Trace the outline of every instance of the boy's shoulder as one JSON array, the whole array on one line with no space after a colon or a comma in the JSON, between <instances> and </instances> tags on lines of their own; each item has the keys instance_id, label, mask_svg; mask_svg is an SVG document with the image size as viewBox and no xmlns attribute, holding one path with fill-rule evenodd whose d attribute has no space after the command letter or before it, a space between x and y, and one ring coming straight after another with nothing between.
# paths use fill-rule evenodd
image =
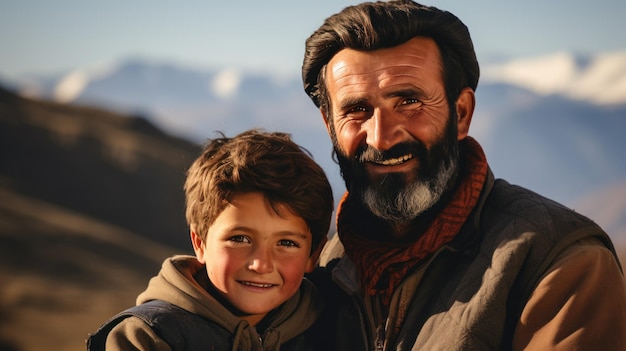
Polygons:
<instances>
[{"instance_id":1,"label":"boy's shoulder","mask_svg":"<svg viewBox=\"0 0 626 351\"><path fill-rule=\"evenodd\" d=\"M104 350L106 339L110 331L117 325L127 318L136 317L140 319L174 350L187 350L200 349L205 345L211 344L216 346L217 350L231 348L229 331L201 316L188 311L178 306L162 300L153 300L128 309L114 316L101 326L95 333L91 334L87 342L87 349L91 351Z\"/></svg>"}]
</instances>

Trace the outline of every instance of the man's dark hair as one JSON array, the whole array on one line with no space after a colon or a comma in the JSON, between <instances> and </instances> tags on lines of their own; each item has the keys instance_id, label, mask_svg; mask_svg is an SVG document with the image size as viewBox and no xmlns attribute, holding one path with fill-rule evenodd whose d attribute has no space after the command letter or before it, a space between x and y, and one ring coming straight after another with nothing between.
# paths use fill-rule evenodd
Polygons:
<instances>
[{"instance_id":1,"label":"man's dark hair","mask_svg":"<svg viewBox=\"0 0 626 351\"><path fill-rule=\"evenodd\" d=\"M393 47L402 44L415 37L419 36L432 38L438 46L442 63L442 74L446 91L446 96L450 105L454 104L461 90L466 87L476 90L479 77L479 67L470 35L466 26L454 14L408 0L396 0L385 2L367 2L348 7L327 19L322 26L307 39L302 71L302 77L305 90L317 107L329 112L329 99L327 95L324 73L327 64L337 52L345 48L367 51ZM328 119L333 117L327 112Z\"/></svg>"}]
</instances>

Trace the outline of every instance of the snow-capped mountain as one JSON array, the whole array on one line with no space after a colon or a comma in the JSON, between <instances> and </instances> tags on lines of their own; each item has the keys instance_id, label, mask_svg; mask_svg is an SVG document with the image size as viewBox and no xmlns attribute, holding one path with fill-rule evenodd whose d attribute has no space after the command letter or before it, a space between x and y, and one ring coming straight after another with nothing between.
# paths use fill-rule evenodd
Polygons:
<instances>
[{"instance_id":1,"label":"snow-capped mountain","mask_svg":"<svg viewBox=\"0 0 626 351\"><path fill-rule=\"evenodd\" d=\"M618 105L626 103L626 50L624 51L598 54L592 57L580 57L566 53L558 53L547 56L519 59L501 63L491 64L483 68L482 79L489 83L506 83L527 89L542 96L551 95L559 95L573 99L591 102L600 105Z\"/></svg>"},{"instance_id":2,"label":"snow-capped mountain","mask_svg":"<svg viewBox=\"0 0 626 351\"><path fill-rule=\"evenodd\" d=\"M626 51L583 57L562 53L542 57L484 64L481 68L483 73L477 91L477 105L470 132L483 146L495 175L537 191L569 206L597 213L598 219L606 217L600 205L588 206L592 198L594 204L605 204L617 213L606 226L618 225L619 236L626 240L626 203L616 200L626 185L626 142L622 136L626 129ZM231 134L253 127L291 132L298 143L308 148L328 173L338 199L344 188L336 166L331 159L331 145L318 112L303 91L298 71L291 76L277 76L270 73L255 73L224 69L197 69L176 65L133 60L111 65L81 68L61 76L32 79L28 82L10 84L23 93L64 102L94 105L145 116L169 132L199 142L219 131Z\"/></svg>"}]
</instances>

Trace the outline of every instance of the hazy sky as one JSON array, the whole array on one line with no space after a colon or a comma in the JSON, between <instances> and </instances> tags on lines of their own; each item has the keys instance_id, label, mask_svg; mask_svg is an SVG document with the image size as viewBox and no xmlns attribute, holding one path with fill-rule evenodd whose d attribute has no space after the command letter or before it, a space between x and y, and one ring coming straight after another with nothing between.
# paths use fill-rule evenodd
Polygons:
<instances>
[{"instance_id":1,"label":"hazy sky","mask_svg":"<svg viewBox=\"0 0 626 351\"><path fill-rule=\"evenodd\" d=\"M134 57L193 64L197 66L216 67L230 66L239 68L276 70L288 74L298 74L302 59L304 40L330 15L357 1L342 0L277 0L273 1L243 0L238 1L190 0L177 2L164 0L118 0L96 1L74 0L0 0L0 77L12 77L26 73L52 73L87 65ZM534 56L562 51L589 53L626 49L626 0L536 0L516 1L490 0L473 1L463 0L434 0L426 3L453 12L469 26L480 61L499 56L509 57Z\"/></svg>"}]
</instances>

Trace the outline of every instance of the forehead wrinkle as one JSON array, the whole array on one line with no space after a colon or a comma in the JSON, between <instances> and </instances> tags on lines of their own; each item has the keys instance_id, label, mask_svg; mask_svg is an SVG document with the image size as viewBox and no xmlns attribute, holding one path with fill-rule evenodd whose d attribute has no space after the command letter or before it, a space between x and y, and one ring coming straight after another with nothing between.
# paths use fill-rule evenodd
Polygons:
<instances>
[{"instance_id":1,"label":"forehead wrinkle","mask_svg":"<svg viewBox=\"0 0 626 351\"><path fill-rule=\"evenodd\" d=\"M361 66L357 64L349 65L344 64L337 67L333 67L332 72L337 81L353 76L357 76L368 77L374 75L378 75L381 73L397 74L393 72L400 70L404 72L407 68L412 69L426 69L422 64L412 63L403 63L390 66L386 66L377 68L366 72L354 72L349 69L352 67L357 67ZM343 71L349 71L347 72L341 72Z\"/></svg>"},{"instance_id":2,"label":"forehead wrinkle","mask_svg":"<svg viewBox=\"0 0 626 351\"><path fill-rule=\"evenodd\" d=\"M342 82L347 80L352 82L353 81L365 80L366 79L375 78L379 76L381 71L384 72L387 68L383 67L366 72L355 72L355 70L350 70L351 66L343 66L333 70L333 75L335 78L335 82ZM351 65L354 66L359 66L357 65Z\"/></svg>"},{"instance_id":3,"label":"forehead wrinkle","mask_svg":"<svg viewBox=\"0 0 626 351\"><path fill-rule=\"evenodd\" d=\"M349 100L353 103L357 103L361 101L367 100L367 98L360 97L356 98L353 96L357 95L360 96L369 94L369 89L367 84L363 84L364 82L363 75L345 75L340 78L336 78L334 82L336 86L336 90L337 96L342 103L339 105L350 105L346 102L344 102Z\"/></svg>"},{"instance_id":4,"label":"forehead wrinkle","mask_svg":"<svg viewBox=\"0 0 626 351\"><path fill-rule=\"evenodd\" d=\"M385 72L381 74L377 73L382 70L378 70L374 72L359 74L347 75L340 77L336 77L335 82L337 86L337 91L340 92L347 90L351 91L351 88L357 87L354 92L357 92L361 90L367 91L368 89L366 86L374 84L381 88L386 88L398 85L415 86L414 81L421 81L421 77L411 73L412 72L400 72L396 73L392 72ZM385 83L389 81L394 82L397 78L402 78L402 82L397 82L386 87Z\"/></svg>"},{"instance_id":5,"label":"forehead wrinkle","mask_svg":"<svg viewBox=\"0 0 626 351\"><path fill-rule=\"evenodd\" d=\"M400 78L406 78L406 79L389 86L400 85L415 85L414 82L417 81L417 82L422 81L422 77L409 73L399 73L395 74L391 73L393 74L387 74L383 76L382 75L378 82L382 83L390 80L394 80Z\"/></svg>"}]
</instances>

